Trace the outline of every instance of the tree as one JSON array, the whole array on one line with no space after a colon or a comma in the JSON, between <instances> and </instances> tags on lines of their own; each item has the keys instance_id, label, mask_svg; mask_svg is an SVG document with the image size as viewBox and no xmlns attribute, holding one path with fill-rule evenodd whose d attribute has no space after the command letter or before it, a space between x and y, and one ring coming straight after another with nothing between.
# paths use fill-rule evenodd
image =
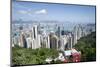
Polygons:
<instances>
[{"instance_id":1,"label":"tree","mask_svg":"<svg viewBox=\"0 0 100 67\"><path fill-rule=\"evenodd\" d=\"M33 64L46 64L45 59L51 57L51 58L55 58L58 57L58 51L54 49L43 48L33 49L26 48L18 47L12 47L12 61L13 65L20 65Z\"/></svg>"},{"instance_id":2,"label":"tree","mask_svg":"<svg viewBox=\"0 0 100 67\"><path fill-rule=\"evenodd\" d=\"M80 52L81 50L82 56L81 61L95 61L96 59L96 34L97 33L93 32L92 33L86 36L81 38L75 46L75 48L79 50Z\"/></svg>"}]
</instances>

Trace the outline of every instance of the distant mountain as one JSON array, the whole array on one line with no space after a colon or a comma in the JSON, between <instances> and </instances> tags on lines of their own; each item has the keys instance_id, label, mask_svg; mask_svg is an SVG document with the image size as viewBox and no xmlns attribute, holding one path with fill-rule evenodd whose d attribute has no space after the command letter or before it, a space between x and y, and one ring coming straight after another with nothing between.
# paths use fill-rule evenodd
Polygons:
<instances>
[{"instance_id":1,"label":"distant mountain","mask_svg":"<svg viewBox=\"0 0 100 67\"><path fill-rule=\"evenodd\" d=\"M35 20L31 21L33 20L28 21L24 21L20 19L21 20L15 20L11 22L14 23L69 23L69 21L62 21L50 20L44 20L40 21L42 20L38 21Z\"/></svg>"}]
</instances>

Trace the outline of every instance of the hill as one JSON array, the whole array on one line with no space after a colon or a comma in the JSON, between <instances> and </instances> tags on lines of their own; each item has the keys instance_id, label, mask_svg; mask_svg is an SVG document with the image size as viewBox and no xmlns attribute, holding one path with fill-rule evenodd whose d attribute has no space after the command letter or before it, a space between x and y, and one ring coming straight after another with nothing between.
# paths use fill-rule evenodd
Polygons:
<instances>
[{"instance_id":1,"label":"hill","mask_svg":"<svg viewBox=\"0 0 100 67\"><path fill-rule=\"evenodd\" d=\"M81 38L75 46L76 49L80 51L81 51L81 56L82 54L81 58L81 61L84 61L82 62L87 61L96 61L96 32L92 32L92 33L86 36Z\"/></svg>"}]
</instances>

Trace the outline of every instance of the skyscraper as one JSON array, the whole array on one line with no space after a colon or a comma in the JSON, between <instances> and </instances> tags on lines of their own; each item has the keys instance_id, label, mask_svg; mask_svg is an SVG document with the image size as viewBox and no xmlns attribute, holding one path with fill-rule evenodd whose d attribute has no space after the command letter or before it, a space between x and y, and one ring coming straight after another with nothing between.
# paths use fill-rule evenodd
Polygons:
<instances>
[{"instance_id":1,"label":"skyscraper","mask_svg":"<svg viewBox=\"0 0 100 67\"><path fill-rule=\"evenodd\" d=\"M73 44L74 46L77 42L77 27L75 26L73 30Z\"/></svg>"},{"instance_id":2,"label":"skyscraper","mask_svg":"<svg viewBox=\"0 0 100 67\"><path fill-rule=\"evenodd\" d=\"M41 47L44 48L50 48L50 40L48 35L43 36L42 34L41 39Z\"/></svg>"},{"instance_id":3,"label":"skyscraper","mask_svg":"<svg viewBox=\"0 0 100 67\"><path fill-rule=\"evenodd\" d=\"M12 45L14 48L14 45L18 45L18 36L12 36Z\"/></svg>"},{"instance_id":4,"label":"skyscraper","mask_svg":"<svg viewBox=\"0 0 100 67\"><path fill-rule=\"evenodd\" d=\"M37 25L33 25L32 30L32 49L40 48L41 47L40 44L40 35L38 33L38 26Z\"/></svg>"},{"instance_id":5,"label":"skyscraper","mask_svg":"<svg viewBox=\"0 0 100 67\"><path fill-rule=\"evenodd\" d=\"M33 25L32 30L32 38L35 39L37 38L38 34L38 32L37 25Z\"/></svg>"},{"instance_id":6,"label":"skyscraper","mask_svg":"<svg viewBox=\"0 0 100 67\"><path fill-rule=\"evenodd\" d=\"M62 35L61 38L61 43L60 50L64 50L66 47L65 46L67 45L68 41L66 35Z\"/></svg>"},{"instance_id":7,"label":"skyscraper","mask_svg":"<svg viewBox=\"0 0 100 67\"><path fill-rule=\"evenodd\" d=\"M61 29L59 25L58 27L58 34L57 34L60 39L61 33Z\"/></svg>"},{"instance_id":8,"label":"skyscraper","mask_svg":"<svg viewBox=\"0 0 100 67\"><path fill-rule=\"evenodd\" d=\"M82 26L80 25L78 25L74 27L73 36L74 39L73 40L74 43L73 44L74 46L77 42L77 40L78 40L82 37L84 36L84 32Z\"/></svg>"},{"instance_id":9,"label":"skyscraper","mask_svg":"<svg viewBox=\"0 0 100 67\"><path fill-rule=\"evenodd\" d=\"M72 49L73 45L72 44L72 36L70 32L68 40L68 48L71 49Z\"/></svg>"},{"instance_id":10,"label":"skyscraper","mask_svg":"<svg viewBox=\"0 0 100 67\"><path fill-rule=\"evenodd\" d=\"M29 38L26 38L27 46L27 48L32 48L32 41L31 37L27 37Z\"/></svg>"},{"instance_id":11,"label":"skyscraper","mask_svg":"<svg viewBox=\"0 0 100 67\"><path fill-rule=\"evenodd\" d=\"M62 44L61 43L61 29L59 25L58 28L57 35L59 40L58 41L58 48L60 48Z\"/></svg>"},{"instance_id":12,"label":"skyscraper","mask_svg":"<svg viewBox=\"0 0 100 67\"><path fill-rule=\"evenodd\" d=\"M47 39L47 48L50 48L50 38L48 34Z\"/></svg>"},{"instance_id":13,"label":"skyscraper","mask_svg":"<svg viewBox=\"0 0 100 67\"><path fill-rule=\"evenodd\" d=\"M53 33L51 33L50 36L50 48L54 49L58 49L58 37Z\"/></svg>"},{"instance_id":14,"label":"skyscraper","mask_svg":"<svg viewBox=\"0 0 100 67\"><path fill-rule=\"evenodd\" d=\"M27 44L26 39L24 33L25 32L21 32L20 34L19 45L20 47L24 47L27 48Z\"/></svg>"}]
</instances>

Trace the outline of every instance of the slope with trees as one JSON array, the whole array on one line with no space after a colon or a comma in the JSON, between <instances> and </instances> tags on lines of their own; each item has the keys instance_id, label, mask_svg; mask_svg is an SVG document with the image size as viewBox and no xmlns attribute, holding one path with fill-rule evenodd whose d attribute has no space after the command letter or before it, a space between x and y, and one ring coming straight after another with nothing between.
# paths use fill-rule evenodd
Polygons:
<instances>
[{"instance_id":1,"label":"slope with trees","mask_svg":"<svg viewBox=\"0 0 100 67\"><path fill-rule=\"evenodd\" d=\"M95 61L96 59L96 32L92 32L92 33L84 37L82 37L74 47L78 50L81 51L81 56L82 54L81 58L81 61L84 61L82 62L87 61Z\"/></svg>"}]
</instances>

